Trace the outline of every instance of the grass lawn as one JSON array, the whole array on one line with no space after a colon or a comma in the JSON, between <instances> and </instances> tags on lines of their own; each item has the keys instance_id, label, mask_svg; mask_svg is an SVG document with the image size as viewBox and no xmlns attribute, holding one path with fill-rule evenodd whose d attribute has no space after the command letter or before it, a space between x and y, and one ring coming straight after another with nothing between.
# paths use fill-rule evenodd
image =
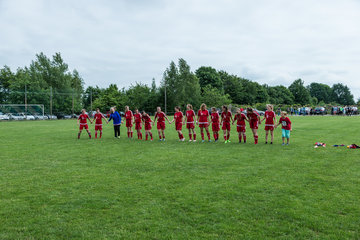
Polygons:
<instances>
[{"instance_id":1,"label":"grass lawn","mask_svg":"<svg viewBox=\"0 0 360 240\"><path fill-rule=\"evenodd\" d=\"M154 142L127 140L125 127L121 127L122 139L114 139L112 125L105 125L103 139L89 139L83 131L81 140L77 140L77 126L74 120L11 122L0 122L0 239L242 239L360 239L360 150L332 147L333 144L360 144L360 117L325 116L321 117L291 117L293 128L290 146L281 146L281 130L277 128L274 145L264 145L264 125L260 125L259 145L254 145L250 130L247 128L248 144L237 144L236 127L232 127L232 143L200 143L179 142L173 124L166 129L167 141L160 143L153 127ZM323 141L329 145L325 148L313 149L315 141ZM92 132L95 125L89 125Z\"/></svg>"}]
</instances>

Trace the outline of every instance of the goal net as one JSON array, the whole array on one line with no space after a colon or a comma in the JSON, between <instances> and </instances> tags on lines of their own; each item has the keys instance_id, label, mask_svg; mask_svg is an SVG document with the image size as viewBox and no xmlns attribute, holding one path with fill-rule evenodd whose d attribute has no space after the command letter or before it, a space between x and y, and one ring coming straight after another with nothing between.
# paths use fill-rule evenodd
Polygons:
<instances>
[{"instance_id":1,"label":"goal net","mask_svg":"<svg viewBox=\"0 0 360 240\"><path fill-rule=\"evenodd\" d=\"M0 104L0 112L4 114L10 113L13 114L19 114L19 113L27 115L32 115L36 116L37 115L44 116L44 105L40 104Z\"/></svg>"}]
</instances>

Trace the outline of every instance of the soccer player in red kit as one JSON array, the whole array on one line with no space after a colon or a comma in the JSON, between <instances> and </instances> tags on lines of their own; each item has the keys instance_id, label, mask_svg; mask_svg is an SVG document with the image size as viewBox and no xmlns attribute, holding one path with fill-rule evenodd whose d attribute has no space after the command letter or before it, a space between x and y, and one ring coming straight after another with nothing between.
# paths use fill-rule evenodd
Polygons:
<instances>
[{"instance_id":1,"label":"soccer player in red kit","mask_svg":"<svg viewBox=\"0 0 360 240\"><path fill-rule=\"evenodd\" d=\"M133 136L133 132L132 128L133 122L133 114L131 110L130 111L129 106L125 106L125 113L126 125L128 138L132 138Z\"/></svg>"},{"instance_id":2,"label":"soccer player in red kit","mask_svg":"<svg viewBox=\"0 0 360 240\"><path fill-rule=\"evenodd\" d=\"M274 122L276 122L276 115L274 111L273 110L273 105L269 104L267 104L266 107L267 107L267 111L265 111L264 117L262 120L262 121L265 120L265 124L266 138L265 144L269 143L268 142L268 136L270 130L271 136L271 140L270 144L273 144L274 136Z\"/></svg>"},{"instance_id":3,"label":"soccer player in red kit","mask_svg":"<svg viewBox=\"0 0 360 240\"><path fill-rule=\"evenodd\" d=\"M195 129L195 124L194 122L196 115L191 104L187 104L187 110L184 119L184 125L186 121L186 128L188 129L189 133L189 140L191 143L192 139L192 135L193 137L193 141L196 142L196 133L194 127Z\"/></svg>"},{"instance_id":4,"label":"soccer player in red kit","mask_svg":"<svg viewBox=\"0 0 360 240\"><path fill-rule=\"evenodd\" d=\"M262 123L261 122L260 115L255 111L251 108L247 108L247 115L250 125L250 127L253 133L255 144L258 144L258 132L257 134L258 129L258 125Z\"/></svg>"},{"instance_id":5,"label":"soccer player in red kit","mask_svg":"<svg viewBox=\"0 0 360 240\"><path fill-rule=\"evenodd\" d=\"M78 139L80 139L81 131L82 133L83 128L85 128L88 134L90 139L91 139L91 134L88 128L87 119L89 120L92 125L92 122L88 115L86 114L86 110L84 109L82 109L82 113L78 118L77 123L79 126Z\"/></svg>"},{"instance_id":6,"label":"soccer player in red kit","mask_svg":"<svg viewBox=\"0 0 360 240\"><path fill-rule=\"evenodd\" d=\"M137 135L138 139L142 140L142 131L141 133L142 125L142 116L138 109L135 109L134 119L135 127L136 132L137 130Z\"/></svg>"},{"instance_id":7,"label":"soccer player in red kit","mask_svg":"<svg viewBox=\"0 0 360 240\"><path fill-rule=\"evenodd\" d=\"M144 123L145 130L146 140L148 140L148 136L152 137L151 138L151 141L153 141L152 131L151 133L152 126L151 123L152 121L149 115L144 111L143 111L141 115L142 116L142 120Z\"/></svg>"},{"instance_id":8,"label":"soccer player in red kit","mask_svg":"<svg viewBox=\"0 0 360 240\"><path fill-rule=\"evenodd\" d=\"M245 121L249 121L244 113L243 114L240 108L238 108L233 121L232 123L233 125L236 120L237 122L237 130L239 139L239 143L241 143L243 137L244 140L244 143L246 143L246 128Z\"/></svg>"},{"instance_id":9,"label":"soccer player in red kit","mask_svg":"<svg viewBox=\"0 0 360 240\"><path fill-rule=\"evenodd\" d=\"M292 131L292 124L290 120L287 116L287 112L283 111L281 113L281 119L280 117L279 122L275 127L282 125L282 141L283 141L282 145L285 145L285 137L287 140L287 145L289 145L290 137L290 131Z\"/></svg>"},{"instance_id":10,"label":"soccer player in red kit","mask_svg":"<svg viewBox=\"0 0 360 240\"><path fill-rule=\"evenodd\" d=\"M230 139L230 125L232 120L232 115L231 111L229 111L227 106L225 105L222 106L221 120L222 130L223 130L225 143L226 143L230 142L229 137Z\"/></svg>"},{"instance_id":11,"label":"soccer player in red kit","mask_svg":"<svg viewBox=\"0 0 360 240\"><path fill-rule=\"evenodd\" d=\"M202 142L206 141L204 139L204 127L205 129L208 137L208 141L211 142L209 128L208 130L209 122L209 113L206 107L205 103L202 103L200 109L198 112L197 124L199 125L201 131L202 141Z\"/></svg>"},{"instance_id":12,"label":"soccer player in red kit","mask_svg":"<svg viewBox=\"0 0 360 240\"><path fill-rule=\"evenodd\" d=\"M99 108L96 109L96 114L94 116L93 123L95 120L95 140L97 137L97 132L100 131L100 135L99 138L103 137L102 136L102 119L106 119L105 120L107 124L108 122L105 116L101 113Z\"/></svg>"},{"instance_id":13,"label":"soccer player in red kit","mask_svg":"<svg viewBox=\"0 0 360 240\"><path fill-rule=\"evenodd\" d=\"M157 111L155 115L153 125L155 124L157 118L157 128L159 136L159 141L165 141L165 132L164 134L165 126L165 118L170 124L170 122L165 113L161 111L161 108L159 107L157 107Z\"/></svg>"},{"instance_id":14,"label":"soccer player in red kit","mask_svg":"<svg viewBox=\"0 0 360 240\"><path fill-rule=\"evenodd\" d=\"M220 125L220 116L218 112L215 107L212 107L211 110L212 111L211 116L211 122L213 134L215 142L217 142L219 137Z\"/></svg>"},{"instance_id":15,"label":"soccer player in red kit","mask_svg":"<svg viewBox=\"0 0 360 240\"><path fill-rule=\"evenodd\" d=\"M178 133L179 139L181 141L185 141L185 139L182 133L183 118L183 114L180 110L180 107L178 106L176 106L175 109L174 119L169 123L171 123L175 121L175 128Z\"/></svg>"}]
</instances>

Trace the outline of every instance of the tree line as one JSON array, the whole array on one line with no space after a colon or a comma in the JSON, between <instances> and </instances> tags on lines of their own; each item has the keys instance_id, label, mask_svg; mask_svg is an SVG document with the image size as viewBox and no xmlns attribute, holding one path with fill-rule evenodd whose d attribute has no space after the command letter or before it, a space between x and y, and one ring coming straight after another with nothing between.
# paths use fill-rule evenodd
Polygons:
<instances>
[{"instance_id":1,"label":"tree line","mask_svg":"<svg viewBox=\"0 0 360 240\"><path fill-rule=\"evenodd\" d=\"M184 59L179 59L177 65L173 60L165 71L159 86L152 80L151 86L141 83L135 83L127 88L120 88L115 84L111 84L106 88L101 88L97 86L90 86L84 89L84 82L77 70L70 71L68 66L62 58L60 52L53 55L51 59L41 53L36 55L36 59L32 61L29 67L19 68L13 73L7 65L0 69L0 103L23 104L25 92L27 99L27 103L44 104L47 112L51 101L55 112L71 113L71 111L79 112L81 108L94 109L98 107L103 111L107 110L112 106L128 106L152 113L158 105L170 112L178 105L184 107L188 102L198 107L203 101L209 106L219 107L225 104L259 106L269 103L276 105L312 105L324 105L328 104L339 105L351 105L355 104L354 98L348 86L338 83L332 86L315 82L305 86L304 81L300 79L294 80L289 87L281 85L271 86L246 79L209 66L201 66L193 72L190 67Z\"/></svg>"}]
</instances>

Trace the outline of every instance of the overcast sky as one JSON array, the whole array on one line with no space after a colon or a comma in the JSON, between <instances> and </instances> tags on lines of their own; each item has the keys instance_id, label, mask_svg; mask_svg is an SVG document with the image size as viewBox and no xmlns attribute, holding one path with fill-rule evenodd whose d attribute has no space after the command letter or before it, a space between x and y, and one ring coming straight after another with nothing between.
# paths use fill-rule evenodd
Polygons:
<instances>
[{"instance_id":1,"label":"overcast sky","mask_svg":"<svg viewBox=\"0 0 360 240\"><path fill-rule=\"evenodd\" d=\"M115 83L120 87L128 87L132 83L139 82L150 84L153 77L159 83L166 68L172 60L185 59L194 71L201 66L209 66L256 81L273 85L282 84L288 86L295 79L302 78L306 84L313 82L321 82L331 85L338 82L348 84L356 98L360 97L360 0L303 0L299 1L279 0L220 0L216 1L194 0L131 0L127 1L113 0L102 1L82 0L0 0L0 66L7 65L14 69L29 65L36 53L43 52L49 56L59 51L72 70L77 69L85 80L86 86L95 85L106 87L111 83Z\"/></svg>"}]
</instances>

